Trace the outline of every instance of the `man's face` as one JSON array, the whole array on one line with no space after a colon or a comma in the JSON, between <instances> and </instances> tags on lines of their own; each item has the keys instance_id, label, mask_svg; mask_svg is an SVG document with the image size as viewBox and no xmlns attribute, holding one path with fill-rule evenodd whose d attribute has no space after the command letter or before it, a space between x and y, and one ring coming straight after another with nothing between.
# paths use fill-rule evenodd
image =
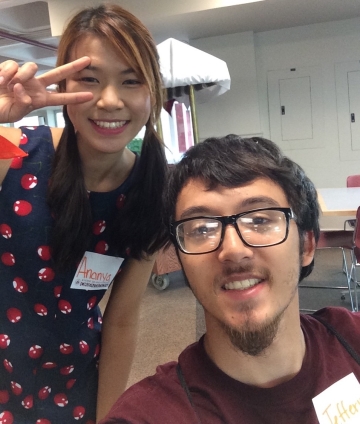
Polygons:
<instances>
[{"instance_id":1,"label":"man's face","mask_svg":"<svg viewBox=\"0 0 360 424\"><path fill-rule=\"evenodd\" d=\"M215 252L198 255L188 255L180 252L180 259L186 276L193 292L205 310L207 332L219 332L228 336L236 348L252 355L257 355L271 344L282 321L299 315L298 292L298 284L300 268L311 263L314 251L313 234L306 234L303 252L300 256L300 240L295 220L290 220L288 239L281 244L268 247L248 247L241 240L234 227L230 225L226 227L223 243ZM200 180L190 180L183 188L178 196L175 215L176 220L200 216L219 216L232 215L259 208L276 207L289 207L285 194L280 186L268 179L259 178L243 186L235 188L227 188L220 186L210 192Z\"/></svg>"}]
</instances>

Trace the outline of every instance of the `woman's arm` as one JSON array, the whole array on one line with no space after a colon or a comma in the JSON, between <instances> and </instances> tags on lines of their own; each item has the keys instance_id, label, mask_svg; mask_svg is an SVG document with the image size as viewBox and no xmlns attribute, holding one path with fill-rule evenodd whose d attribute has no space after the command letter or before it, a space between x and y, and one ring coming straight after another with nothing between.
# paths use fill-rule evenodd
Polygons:
<instances>
[{"instance_id":1,"label":"woman's arm","mask_svg":"<svg viewBox=\"0 0 360 424\"><path fill-rule=\"evenodd\" d=\"M125 390L135 352L140 306L142 298L148 282L154 262L154 258L139 261L131 259L115 279L110 297L104 313L102 332L102 343L99 366L99 380L97 410L97 421L104 417L121 394Z\"/></svg>"}]
</instances>

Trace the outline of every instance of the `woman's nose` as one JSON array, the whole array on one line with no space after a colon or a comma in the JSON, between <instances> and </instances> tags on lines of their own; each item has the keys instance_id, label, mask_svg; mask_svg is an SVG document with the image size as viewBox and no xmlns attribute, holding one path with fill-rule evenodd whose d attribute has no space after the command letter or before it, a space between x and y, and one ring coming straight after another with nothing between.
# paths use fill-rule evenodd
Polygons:
<instances>
[{"instance_id":1,"label":"woman's nose","mask_svg":"<svg viewBox=\"0 0 360 424\"><path fill-rule=\"evenodd\" d=\"M242 240L237 232L236 228L232 225L227 225L224 232L224 236L222 244L219 249L219 261L231 261L237 263L246 258L250 258L253 256L253 252L252 248L246 245Z\"/></svg>"},{"instance_id":2,"label":"woman's nose","mask_svg":"<svg viewBox=\"0 0 360 424\"><path fill-rule=\"evenodd\" d=\"M121 91L116 88L116 87L109 85L101 90L101 94L99 99L97 103L98 107L101 108L108 110L112 110L121 109L124 107L124 102L121 95Z\"/></svg>"}]
</instances>

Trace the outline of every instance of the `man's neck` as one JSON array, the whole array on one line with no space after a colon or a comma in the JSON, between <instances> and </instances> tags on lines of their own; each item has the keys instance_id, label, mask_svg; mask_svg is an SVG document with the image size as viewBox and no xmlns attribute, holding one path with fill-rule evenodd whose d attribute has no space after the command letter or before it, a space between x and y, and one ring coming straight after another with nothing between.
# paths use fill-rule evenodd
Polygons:
<instances>
[{"instance_id":1,"label":"man's neck","mask_svg":"<svg viewBox=\"0 0 360 424\"><path fill-rule=\"evenodd\" d=\"M213 325L207 326L207 332L205 336L205 349L212 361L224 372L231 377L246 384L264 388L273 387L291 379L300 371L305 354L305 342L303 333L300 326L300 317L298 311L296 316L292 317L292 320L287 320L285 325L283 319L280 324L278 332L275 338L270 346L257 356L251 356L242 352L233 346L228 336L221 328L215 329Z\"/></svg>"}]
</instances>

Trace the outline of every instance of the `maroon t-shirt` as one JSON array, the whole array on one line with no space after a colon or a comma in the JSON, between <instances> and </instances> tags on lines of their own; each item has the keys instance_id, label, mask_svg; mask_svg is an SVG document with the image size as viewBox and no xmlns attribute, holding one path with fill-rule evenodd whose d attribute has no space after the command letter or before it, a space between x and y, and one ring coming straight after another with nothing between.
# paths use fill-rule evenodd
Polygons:
<instances>
[{"instance_id":1,"label":"maroon t-shirt","mask_svg":"<svg viewBox=\"0 0 360 424\"><path fill-rule=\"evenodd\" d=\"M179 355L179 362L194 403L193 407L179 381L176 369L177 362L171 362L158 367L155 375L147 378L128 389L117 401L106 418L100 424L120 423L145 424L225 424L318 424L312 401L314 397L339 380L353 372L360 382L360 367L334 335L327 330L324 325L308 315L301 315L301 322L306 344L306 352L301 370L294 378L273 388L260 388L247 385L233 379L220 370L206 354L202 339L188 347ZM344 308L324 308L316 314L331 324L342 335L358 354L360 354L360 313L353 313Z\"/></svg>"}]
</instances>

